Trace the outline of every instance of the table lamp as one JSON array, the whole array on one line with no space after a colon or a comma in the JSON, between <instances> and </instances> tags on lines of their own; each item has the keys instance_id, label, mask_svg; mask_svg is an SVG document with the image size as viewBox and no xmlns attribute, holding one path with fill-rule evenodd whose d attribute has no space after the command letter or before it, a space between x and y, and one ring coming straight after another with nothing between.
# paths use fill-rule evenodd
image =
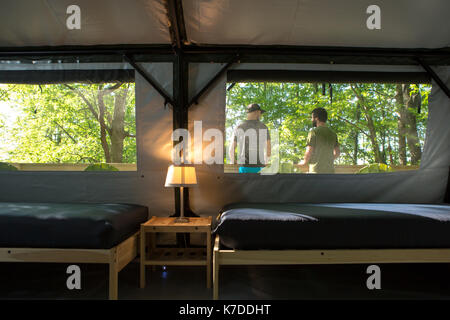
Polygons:
<instances>
[{"instance_id":1,"label":"table lamp","mask_svg":"<svg viewBox=\"0 0 450 320\"><path fill-rule=\"evenodd\" d=\"M184 217L184 203L183 199L184 195L184 187L188 187L193 186L197 184L197 180L196 176L195 167L182 165L178 166L171 165L168 169L165 185L165 187L180 187L180 202L181 208L180 217L175 219L175 223L184 223L189 222L188 218Z\"/></svg>"}]
</instances>

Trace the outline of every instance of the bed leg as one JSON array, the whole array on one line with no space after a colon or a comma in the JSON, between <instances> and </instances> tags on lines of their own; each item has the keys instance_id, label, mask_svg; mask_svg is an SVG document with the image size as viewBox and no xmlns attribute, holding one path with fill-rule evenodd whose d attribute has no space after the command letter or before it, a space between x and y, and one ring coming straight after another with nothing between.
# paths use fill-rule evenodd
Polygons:
<instances>
[{"instance_id":1,"label":"bed leg","mask_svg":"<svg viewBox=\"0 0 450 320\"><path fill-rule=\"evenodd\" d=\"M219 299L219 238L220 237L216 236L213 254L213 297L214 301Z\"/></svg>"},{"instance_id":2,"label":"bed leg","mask_svg":"<svg viewBox=\"0 0 450 320\"><path fill-rule=\"evenodd\" d=\"M218 257L218 253L214 252L213 265L213 298L214 300L218 300L219 296L219 270Z\"/></svg>"},{"instance_id":3,"label":"bed leg","mask_svg":"<svg viewBox=\"0 0 450 320\"><path fill-rule=\"evenodd\" d=\"M109 264L109 300L117 300L118 298L118 271L117 250L113 248L112 252L111 261Z\"/></svg>"},{"instance_id":4,"label":"bed leg","mask_svg":"<svg viewBox=\"0 0 450 320\"><path fill-rule=\"evenodd\" d=\"M156 233L150 233L149 236L148 245L148 249L150 253L154 252L154 251L156 248L156 242L157 236L156 238ZM153 272L154 272L158 269L156 269L156 265L152 265L151 267ZM145 270L144 271L145 273Z\"/></svg>"},{"instance_id":5,"label":"bed leg","mask_svg":"<svg viewBox=\"0 0 450 320\"><path fill-rule=\"evenodd\" d=\"M211 238L211 233L210 230L207 234L207 272L206 278L207 276L206 282L208 290L210 287L211 289L211 280L212 274L211 276L212 263L211 259L212 251L211 247L212 243Z\"/></svg>"},{"instance_id":6,"label":"bed leg","mask_svg":"<svg viewBox=\"0 0 450 320\"><path fill-rule=\"evenodd\" d=\"M140 280L139 285L140 289L145 288L146 282L145 275L146 277L145 271L146 273L145 264L144 264L146 257L146 234L143 227L141 225L140 240L140 245L141 249L140 258Z\"/></svg>"}]
</instances>

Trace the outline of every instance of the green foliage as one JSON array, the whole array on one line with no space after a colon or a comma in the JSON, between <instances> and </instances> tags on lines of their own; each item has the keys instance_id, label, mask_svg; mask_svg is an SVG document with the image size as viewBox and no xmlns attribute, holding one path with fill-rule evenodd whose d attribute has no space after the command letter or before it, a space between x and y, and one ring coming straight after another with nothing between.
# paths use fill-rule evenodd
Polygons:
<instances>
[{"instance_id":1,"label":"green foliage","mask_svg":"<svg viewBox=\"0 0 450 320\"><path fill-rule=\"evenodd\" d=\"M87 167L84 171L119 171L117 168L111 165L104 163L100 163L96 164L92 164Z\"/></svg>"},{"instance_id":2,"label":"green foliage","mask_svg":"<svg viewBox=\"0 0 450 320\"><path fill-rule=\"evenodd\" d=\"M7 95L0 92L0 104L7 105L14 111L14 119L10 119L7 125L5 111L0 110L0 159L12 162L41 163L90 163L107 162L105 148L101 142L101 120L108 128L105 133L105 139L110 152L112 147L111 133L122 130L127 134L123 137L122 160L113 162L136 163L136 145L135 104L134 83L112 84L99 84L77 83L75 84L28 85L1 85L0 90L7 91ZM124 97L124 117L116 117L120 97Z\"/></svg>"},{"instance_id":3,"label":"green foliage","mask_svg":"<svg viewBox=\"0 0 450 320\"><path fill-rule=\"evenodd\" d=\"M294 171L294 167L292 163L281 163L280 166L280 173L293 173Z\"/></svg>"},{"instance_id":4,"label":"green foliage","mask_svg":"<svg viewBox=\"0 0 450 320\"><path fill-rule=\"evenodd\" d=\"M396 171L392 169L392 168L385 164L381 163L373 163L375 164L371 164L362 168L358 171L359 174L368 173L376 173L387 172L391 172Z\"/></svg>"},{"instance_id":5,"label":"green foliage","mask_svg":"<svg viewBox=\"0 0 450 320\"><path fill-rule=\"evenodd\" d=\"M332 84L332 102L329 93L329 85L325 84L326 94L322 93L322 84L308 83L238 83L227 92L226 111L226 117L227 149L232 130L238 123L246 118L245 106L251 103L259 103L267 112L262 115L262 121L271 129L278 129L280 141L280 163L299 163L303 158L306 147L306 139L311 126L311 111L317 107L323 107L327 109L329 118L327 125L337 133L341 149L341 155L335 163L349 165L379 163L394 165L400 165L398 138L398 126L399 118L396 94L396 84L383 84L377 83L365 84ZM421 113L416 109L408 109L409 113L416 120L419 143L423 147L428 111L428 95L432 86L422 85L411 85L411 94L420 92L422 98ZM410 151L406 150L407 157L410 165Z\"/></svg>"},{"instance_id":6,"label":"green foliage","mask_svg":"<svg viewBox=\"0 0 450 320\"><path fill-rule=\"evenodd\" d=\"M8 163L0 162L0 171L18 171L18 169L14 166Z\"/></svg>"}]
</instances>

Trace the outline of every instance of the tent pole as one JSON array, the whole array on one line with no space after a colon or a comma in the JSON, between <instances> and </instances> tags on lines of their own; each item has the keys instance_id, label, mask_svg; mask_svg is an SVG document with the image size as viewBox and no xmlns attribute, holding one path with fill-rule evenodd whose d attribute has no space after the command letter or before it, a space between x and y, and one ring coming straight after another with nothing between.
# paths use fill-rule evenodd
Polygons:
<instances>
[{"instance_id":1,"label":"tent pole","mask_svg":"<svg viewBox=\"0 0 450 320\"><path fill-rule=\"evenodd\" d=\"M198 45L188 44L181 36L180 41L180 48L190 62L227 62L230 56L239 51L241 62L264 63L331 63L368 64L399 65L417 65L417 57L432 65L450 65L450 48L428 49L384 48L352 47L297 46L261 45ZM139 61L158 61L171 62L175 59L174 43L165 45L110 45L76 46L16 47L0 48L0 59L4 60L19 59L32 59L52 58L72 61L75 57L88 62L98 59L102 61L121 61L123 54L132 55L139 55Z\"/></svg>"},{"instance_id":2,"label":"tent pole","mask_svg":"<svg viewBox=\"0 0 450 320\"><path fill-rule=\"evenodd\" d=\"M187 107L188 95L188 63L182 50L174 47L176 58L173 65L173 90L175 104L173 110L173 129L175 130L181 128L188 129L188 111ZM189 217L198 216L190 210L189 201L189 188L185 188L183 194L183 198L180 198L180 188L174 188L175 212L172 216L179 217L181 210L181 206L184 206L185 210L185 216ZM187 233L177 233L177 245L178 247L190 245L190 235ZM174 148L177 143L184 143L182 142L174 142L173 143ZM185 147L189 147L186 144Z\"/></svg>"},{"instance_id":3,"label":"tent pole","mask_svg":"<svg viewBox=\"0 0 450 320\"><path fill-rule=\"evenodd\" d=\"M450 97L450 90L446 85L434 71L426 62L419 58L417 58L418 63L424 68L427 72L436 82L439 86L444 92L447 96L449 99Z\"/></svg>"},{"instance_id":4,"label":"tent pole","mask_svg":"<svg viewBox=\"0 0 450 320\"><path fill-rule=\"evenodd\" d=\"M237 54L218 72L190 101L188 105L188 108L194 104L198 104L199 99L222 75L225 72L239 59L239 54Z\"/></svg>"},{"instance_id":5,"label":"tent pole","mask_svg":"<svg viewBox=\"0 0 450 320\"><path fill-rule=\"evenodd\" d=\"M175 104L173 110L173 130L181 128L188 129L188 111L187 107L188 95L188 63L182 50L175 48L176 56L173 66L173 80L174 100ZM189 188L186 188L184 194L184 200L186 211L186 217L193 213L191 213L188 201L189 197ZM179 188L175 188L175 196L176 210L175 214L178 216L180 212L179 193ZM173 142L174 146L180 142Z\"/></svg>"},{"instance_id":6,"label":"tent pole","mask_svg":"<svg viewBox=\"0 0 450 320\"><path fill-rule=\"evenodd\" d=\"M159 84L154 81L145 71L145 70L134 61L133 58L125 54L123 56L126 61L146 80L165 100L165 105L169 102L172 106L176 105L172 99L159 85Z\"/></svg>"},{"instance_id":7,"label":"tent pole","mask_svg":"<svg viewBox=\"0 0 450 320\"><path fill-rule=\"evenodd\" d=\"M173 65L173 94L175 104L173 110L173 130L183 128L188 129L188 114L187 110L188 94L188 62L185 57L183 50L183 46L187 41L186 26L185 28L182 1L172 0L166 1L167 17L169 21L169 32L175 57ZM180 206L186 207L186 212L188 216L191 211L189 205L189 191L188 187L183 193L183 198L180 198L180 189L176 187L174 191L175 207L175 212L174 216L180 216ZM177 234L177 244L181 243L180 235ZM189 237L185 235L186 242L189 242ZM173 142L174 148L177 143Z\"/></svg>"},{"instance_id":8,"label":"tent pole","mask_svg":"<svg viewBox=\"0 0 450 320\"><path fill-rule=\"evenodd\" d=\"M172 46L180 49L184 44L187 40L186 27L185 27L183 11L182 1L168 0L166 3L167 12L167 16L170 23L169 28L170 37L171 37Z\"/></svg>"}]
</instances>

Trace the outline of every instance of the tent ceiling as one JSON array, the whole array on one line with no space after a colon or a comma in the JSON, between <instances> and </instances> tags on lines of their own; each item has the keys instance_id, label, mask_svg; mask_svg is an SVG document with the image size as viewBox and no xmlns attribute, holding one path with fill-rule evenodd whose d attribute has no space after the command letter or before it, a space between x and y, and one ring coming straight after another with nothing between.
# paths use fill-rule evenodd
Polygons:
<instances>
[{"instance_id":1,"label":"tent ceiling","mask_svg":"<svg viewBox=\"0 0 450 320\"><path fill-rule=\"evenodd\" d=\"M399 0L395 1L383 0L375 1L381 8L381 30L368 30L365 25L367 17L366 8L374 2L370 0L263 0L182 0L187 37L187 43L215 45L277 45L397 48L441 48L450 46L450 20L448 16L450 9L450 0ZM170 44L166 0L32 0L2 0L0 14L0 48L16 48L37 46L124 45L141 45ZM70 30L66 29L67 7L73 4L80 5L82 26L81 30Z\"/></svg>"},{"instance_id":2,"label":"tent ceiling","mask_svg":"<svg viewBox=\"0 0 450 320\"><path fill-rule=\"evenodd\" d=\"M167 26L167 13L163 1L149 0L35 0L2 0L0 4L0 47L56 46L71 45L107 45L130 44L170 44L170 38ZM77 4L81 10L81 30L67 30L66 21L69 16L66 12L68 6Z\"/></svg>"},{"instance_id":3,"label":"tent ceiling","mask_svg":"<svg viewBox=\"0 0 450 320\"><path fill-rule=\"evenodd\" d=\"M296 45L315 46L341 46L407 48L437 48L450 46L450 20L448 16L450 5L448 0L415 1L407 0L383 0L379 1L365 0L288 0L278 1L238 0L200 0L194 1L184 0L183 5L188 37L193 43L208 44ZM366 8L372 4L377 4L381 9L381 30L369 30L366 26Z\"/></svg>"}]
</instances>

